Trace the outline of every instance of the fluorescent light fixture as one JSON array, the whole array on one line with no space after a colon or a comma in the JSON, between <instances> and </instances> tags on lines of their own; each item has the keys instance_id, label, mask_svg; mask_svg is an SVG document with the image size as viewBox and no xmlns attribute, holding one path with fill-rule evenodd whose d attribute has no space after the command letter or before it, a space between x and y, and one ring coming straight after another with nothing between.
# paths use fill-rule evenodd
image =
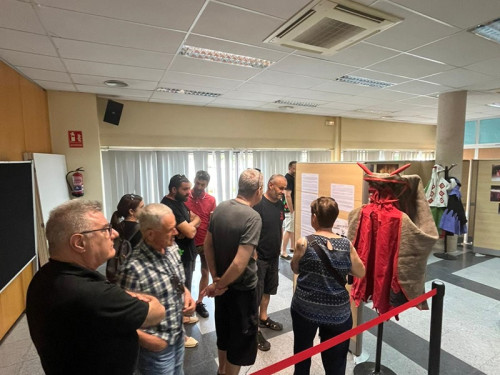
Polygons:
<instances>
[{"instance_id":1,"label":"fluorescent light fixture","mask_svg":"<svg viewBox=\"0 0 500 375\"><path fill-rule=\"evenodd\" d=\"M336 81L364 86L369 87L383 88L392 86L395 84L389 82L374 80L362 77L346 75L336 78Z\"/></svg>"},{"instance_id":2,"label":"fluorescent light fixture","mask_svg":"<svg viewBox=\"0 0 500 375\"><path fill-rule=\"evenodd\" d=\"M179 54L184 56L216 62L248 67L258 68L263 69L268 67L275 62L273 61L235 54L192 46L183 45Z\"/></svg>"},{"instance_id":3,"label":"fluorescent light fixture","mask_svg":"<svg viewBox=\"0 0 500 375\"><path fill-rule=\"evenodd\" d=\"M118 80L107 80L103 83L109 87L128 87L128 84L122 81Z\"/></svg>"},{"instance_id":4,"label":"fluorescent light fixture","mask_svg":"<svg viewBox=\"0 0 500 375\"><path fill-rule=\"evenodd\" d=\"M494 20L483 25L479 25L469 30L470 32L474 34L495 42L500 44L500 18Z\"/></svg>"},{"instance_id":5,"label":"fluorescent light fixture","mask_svg":"<svg viewBox=\"0 0 500 375\"><path fill-rule=\"evenodd\" d=\"M291 101L287 100L277 100L273 103L280 104L291 106L295 106L312 107L316 107L319 105L314 103L308 102Z\"/></svg>"},{"instance_id":6,"label":"fluorescent light fixture","mask_svg":"<svg viewBox=\"0 0 500 375\"><path fill-rule=\"evenodd\" d=\"M171 88L160 87L156 89L156 91L161 92L177 94L194 95L198 96L213 97L218 97L222 95L219 93L204 92L202 91L188 90L172 88Z\"/></svg>"},{"instance_id":7,"label":"fluorescent light fixture","mask_svg":"<svg viewBox=\"0 0 500 375\"><path fill-rule=\"evenodd\" d=\"M496 102L494 103L486 104L487 106L496 108L500 108L500 103Z\"/></svg>"}]
</instances>

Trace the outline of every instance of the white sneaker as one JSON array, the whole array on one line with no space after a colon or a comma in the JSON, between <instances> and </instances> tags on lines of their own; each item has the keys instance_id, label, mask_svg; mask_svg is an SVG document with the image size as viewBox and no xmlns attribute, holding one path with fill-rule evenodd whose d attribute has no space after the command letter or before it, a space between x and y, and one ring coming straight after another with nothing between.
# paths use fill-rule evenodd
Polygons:
<instances>
[{"instance_id":1,"label":"white sneaker","mask_svg":"<svg viewBox=\"0 0 500 375\"><path fill-rule=\"evenodd\" d=\"M184 316L183 319L183 323L186 324L193 324L198 322L199 320L199 318L195 316Z\"/></svg>"},{"instance_id":2,"label":"white sneaker","mask_svg":"<svg viewBox=\"0 0 500 375\"><path fill-rule=\"evenodd\" d=\"M185 348L193 348L197 346L198 346L198 341L192 337L186 337L185 340Z\"/></svg>"}]
</instances>

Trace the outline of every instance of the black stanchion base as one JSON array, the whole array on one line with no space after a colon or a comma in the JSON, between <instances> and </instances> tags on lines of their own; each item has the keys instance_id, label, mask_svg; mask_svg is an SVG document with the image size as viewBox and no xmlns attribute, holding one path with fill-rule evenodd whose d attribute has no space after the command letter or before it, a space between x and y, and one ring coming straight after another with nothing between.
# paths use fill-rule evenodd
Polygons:
<instances>
[{"instance_id":1,"label":"black stanchion base","mask_svg":"<svg viewBox=\"0 0 500 375\"><path fill-rule=\"evenodd\" d=\"M362 362L364 363L357 364L354 368L353 374L356 375L372 375L370 374L379 375L398 375L390 369L382 365L380 365L380 370L379 372L375 372L375 362Z\"/></svg>"},{"instance_id":2,"label":"black stanchion base","mask_svg":"<svg viewBox=\"0 0 500 375\"><path fill-rule=\"evenodd\" d=\"M458 258L457 256L449 254L450 253L434 253L433 255L439 258L447 260L457 260Z\"/></svg>"}]
</instances>

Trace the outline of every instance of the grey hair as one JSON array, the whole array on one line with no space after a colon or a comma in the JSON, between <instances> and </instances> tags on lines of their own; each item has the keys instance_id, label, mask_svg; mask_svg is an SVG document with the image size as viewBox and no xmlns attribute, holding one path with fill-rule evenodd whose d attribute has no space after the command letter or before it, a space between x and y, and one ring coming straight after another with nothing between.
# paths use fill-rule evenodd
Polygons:
<instances>
[{"instance_id":1,"label":"grey hair","mask_svg":"<svg viewBox=\"0 0 500 375\"><path fill-rule=\"evenodd\" d=\"M271 183L274 183L276 179L280 178L287 179L281 174L274 174L269 178L268 185Z\"/></svg>"},{"instance_id":2,"label":"grey hair","mask_svg":"<svg viewBox=\"0 0 500 375\"><path fill-rule=\"evenodd\" d=\"M255 169L247 169L241 173L238 183L238 195L239 195L245 198L251 198L256 191L263 186L263 177L262 173Z\"/></svg>"},{"instance_id":3,"label":"grey hair","mask_svg":"<svg viewBox=\"0 0 500 375\"><path fill-rule=\"evenodd\" d=\"M49 252L53 251L57 246L69 243L69 240L73 234L82 232L86 230L91 230L90 223L89 213L93 213L102 212L102 207L101 203L97 201L75 199L66 202L58 206L51 211L46 226L46 235L49 245Z\"/></svg>"},{"instance_id":4,"label":"grey hair","mask_svg":"<svg viewBox=\"0 0 500 375\"><path fill-rule=\"evenodd\" d=\"M151 203L146 206L141 210L138 218L141 232L143 232L149 229L159 229L161 225L162 218L167 215L173 214L172 210L164 204L160 203Z\"/></svg>"}]
</instances>

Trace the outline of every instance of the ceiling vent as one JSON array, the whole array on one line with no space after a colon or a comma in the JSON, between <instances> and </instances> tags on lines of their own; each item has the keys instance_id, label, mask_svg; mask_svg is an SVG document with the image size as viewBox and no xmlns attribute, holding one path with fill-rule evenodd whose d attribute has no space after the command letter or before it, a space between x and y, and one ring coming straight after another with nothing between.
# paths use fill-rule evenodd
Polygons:
<instances>
[{"instance_id":1,"label":"ceiling vent","mask_svg":"<svg viewBox=\"0 0 500 375\"><path fill-rule=\"evenodd\" d=\"M267 43L271 43L299 50L327 55L333 54L341 50L390 27L402 21L400 18L349 0L314 0L282 25L263 41Z\"/></svg>"}]
</instances>

